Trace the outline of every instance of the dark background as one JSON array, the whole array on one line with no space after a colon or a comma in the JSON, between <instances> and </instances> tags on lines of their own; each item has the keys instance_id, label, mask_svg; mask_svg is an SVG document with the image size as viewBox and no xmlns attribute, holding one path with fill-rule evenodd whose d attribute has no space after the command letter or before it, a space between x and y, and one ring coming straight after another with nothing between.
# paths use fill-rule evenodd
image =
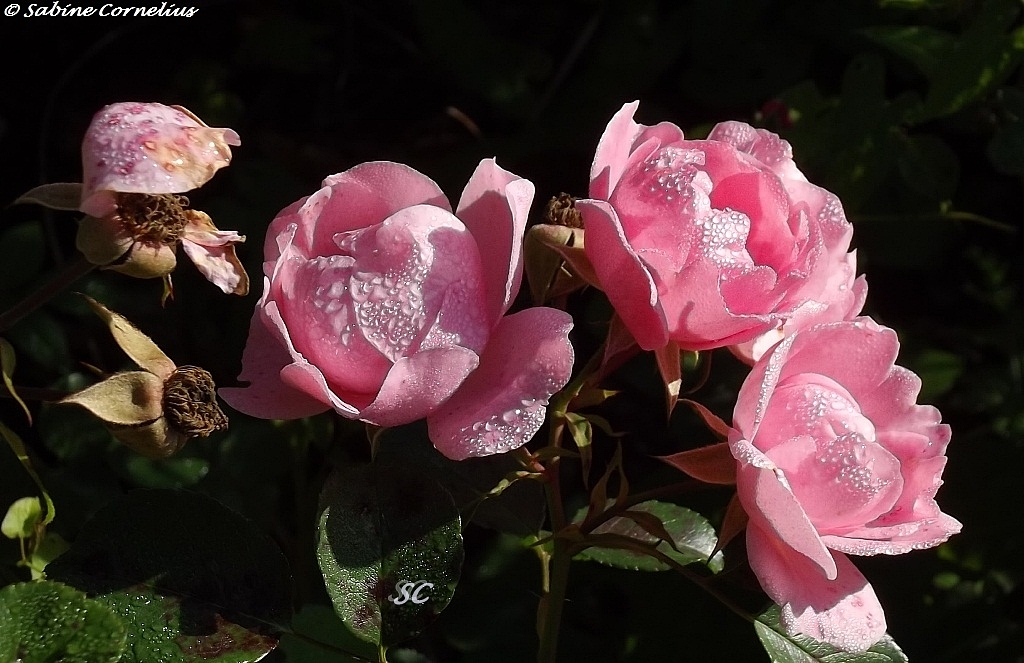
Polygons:
<instances>
[{"instance_id":1,"label":"dark background","mask_svg":"<svg viewBox=\"0 0 1024 663\"><path fill-rule=\"evenodd\" d=\"M797 163L810 180L839 194L856 229L854 243L870 288L865 312L901 333L901 361L925 379L921 401L938 405L954 432L940 505L964 523L964 531L943 547L895 558L857 559L885 605L890 633L914 661L1024 661L1023 517L1024 429L1021 222L1024 145L1021 4L1011 0L742 1L354 0L342 2L198 2L194 18L0 18L0 205L39 183L80 180L79 144L93 112L116 100L183 104L213 126L231 126L243 137L231 166L189 197L220 226L249 236L239 252L254 282L247 298L224 297L182 258L175 276L176 300L159 308L160 284L100 272L75 285L131 318L179 364L200 363L224 386L235 379L251 309L261 291L261 245L266 226L280 208L316 189L323 177L371 159L404 161L435 179L454 202L479 159L490 157L538 186L532 219L539 220L544 201L562 191L585 196L592 152L607 120L625 102L640 98L639 123L672 121L697 138L719 120L740 119L777 131L793 143ZM172 461L151 464L113 445L103 429L76 413L35 408L37 427L19 428L59 506L55 529L71 540L87 514L130 487L188 486L220 498L272 532L292 559L303 626L314 638L331 640L339 627L327 606L311 554L312 506L331 441L320 434L330 423L277 427L234 414L232 431L192 445ZM627 572L574 564L563 641L564 660L765 660L750 626L678 577ZM483 528L469 527L465 579L439 624L410 645L437 661L531 660L537 567L530 554ZM19 357L18 384L63 388L81 383L82 360L115 371L125 360L74 296L66 294L9 332ZM638 485L675 480L645 458L711 441L688 412L678 412L666 429L659 385L650 358L638 358L610 380L627 392L602 412L626 436L627 470ZM20 206L0 208L0 306L9 306L74 253L74 215ZM598 292L571 298L579 355L595 346L608 311ZM727 419L742 370L730 357L717 355L712 381L696 395ZM4 504L32 490L16 462L0 450L0 495ZM716 519L729 494L715 490L694 499L702 512ZM287 660L341 660L290 641ZM17 578L15 548L3 547L6 580ZM20 415L5 401L0 413L13 427ZM597 437L599 459L611 449L609 439ZM750 584L739 568L736 585Z\"/></svg>"}]
</instances>

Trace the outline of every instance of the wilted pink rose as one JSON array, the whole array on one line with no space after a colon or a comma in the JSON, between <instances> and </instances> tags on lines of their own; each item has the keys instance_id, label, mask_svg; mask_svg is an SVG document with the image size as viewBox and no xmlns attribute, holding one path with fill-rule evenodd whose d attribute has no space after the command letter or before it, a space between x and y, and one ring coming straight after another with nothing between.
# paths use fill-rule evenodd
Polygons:
<instances>
[{"instance_id":1,"label":"wilted pink rose","mask_svg":"<svg viewBox=\"0 0 1024 663\"><path fill-rule=\"evenodd\" d=\"M111 268L139 277L164 276L175 268L178 243L203 274L225 292L243 295L248 292L248 277L235 254L234 245L246 239L234 231L219 231L207 214L187 208L187 200L177 195L202 186L222 167L229 165L231 157L229 145L240 145L239 137L232 129L207 127L200 119L182 107L150 103L121 102L107 106L95 115L83 139L82 154L84 179L79 210L89 215L82 221L77 241L79 249L94 263L104 265L117 261Z\"/></svg>"},{"instance_id":2,"label":"wilted pink rose","mask_svg":"<svg viewBox=\"0 0 1024 663\"><path fill-rule=\"evenodd\" d=\"M782 607L782 623L788 632L799 632L849 651L864 651L882 636L886 628L883 611L871 587L845 555L897 554L935 546L960 530L960 522L941 512L934 498L939 487L950 431L934 407L915 404L922 382L913 372L894 364L899 346L896 334L866 318L811 327L785 339L755 364L739 393L729 444L737 463L737 491L748 517L747 546L750 564L768 595Z\"/></svg>"},{"instance_id":3,"label":"wilted pink rose","mask_svg":"<svg viewBox=\"0 0 1024 663\"><path fill-rule=\"evenodd\" d=\"M95 217L105 216L114 210L116 193L142 193L149 194L182 193L198 188L210 180L218 169L228 165L231 159L230 145L241 145L237 133L228 128L210 128L192 113L181 107L152 103L121 102L106 106L95 115L85 135L82 151L84 180L80 210Z\"/></svg>"},{"instance_id":4,"label":"wilted pink rose","mask_svg":"<svg viewBox=\"0 0 1024 663\"><path fill-rule=\"evenodd\" d=\"M391 162L368 162L326 179L321 190L283 210L270 225L265 246L265 286L251 325L240 378L252 383L246 388L220 390L225 400L240 411L263 418L297 418L333 408L341 415L388 427L427 417L430 439L443 454L456 459L504 452L527 443L543 422L548 398L569 380L574 355L567 336L572 320L562 311L541 307L505 315L519 289L522 270L522 238L535 187L485 159L470 178L455 214L435 182L409 167Z\"/></svg>"},{"instance_id":5,"label":"wilted pink rose","mask_svg":"<svg viewBox=\"0 0 1024 663\"><path fill-rule=\"evenodd\" d=\"M650 127L632 121L639 103L626 104L610 121L600 141L591 171L590 199L576 202L586 226L585 249L605 293L641 347L653 351L675 340L683 349L700 350L743 343L779 328L803 306L815 301L812 310L834 309L832 321L863 304L864 282L853 283L854 259L848 252L852 229L836 196L808 182L794 164L789 144L771 132L737 122L719 123L706 140L684 140L682 130L667 121Z\"/></svg>"}]
</instances>

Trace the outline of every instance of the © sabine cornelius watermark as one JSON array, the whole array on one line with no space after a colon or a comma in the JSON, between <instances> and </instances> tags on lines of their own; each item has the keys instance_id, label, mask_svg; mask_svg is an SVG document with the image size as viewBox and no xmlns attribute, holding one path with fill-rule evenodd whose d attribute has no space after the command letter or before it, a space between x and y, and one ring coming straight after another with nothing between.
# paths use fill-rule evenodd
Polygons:
<instances>
[{"instance_id":1,"label":"\u00a9 sabine cornelius watermark","mask_svg":"<svg viewBox=\"0 0 1024 663\"><path fill-rule=\"evenodd\" d=\"M63 4L55 0L50 4L29 4L23 8L22 4L14 3L7 4L3 12L6 17L23 17L27 18L48 17L89 17L93 16L104 17L180 17L189 18L198 13L199 7L179 6L173 3L163 2L158 6L147 6L125 5L114 3L106 3L99 6L93 5L77 5L69 3Z\"/></svg>"}]
</instances>

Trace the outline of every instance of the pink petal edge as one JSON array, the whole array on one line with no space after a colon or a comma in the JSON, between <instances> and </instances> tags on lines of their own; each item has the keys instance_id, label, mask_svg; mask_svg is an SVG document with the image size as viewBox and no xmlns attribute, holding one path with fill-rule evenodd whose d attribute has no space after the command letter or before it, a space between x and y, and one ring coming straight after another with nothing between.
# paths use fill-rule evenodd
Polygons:
<instances>
[{"instance_id":1,"label":"pink petal edge","mask_svg":"<svg viewBox=\"0 0 1024 663\"><path fill-rule=\"evenodd\" d=\"M592 263L605 291L619 315L643 349L651 350L663 347L669 341L664 311L659 302L658 291L652 275L626 238L623 229L613 208L607 202L600 200L581 200L576 203L577 209L581 212L587 231L585 250Z\"/></svg>"},{"instance_id":2,"label":"pink petal edge","mask_svg":"<svg viewBox=\"0 0 1024 663\"><path fill-rule=\"evenodd\" d=\"M806 558L751 523L747 529L747 551L750 565L765 591L782 608L781 619L784 629L791 634L800 633L848 652L863 652L879 640L886 631L884 612L872 587L843 553L833 553L837 570L836 579L825 579Z\"/></svg>"},{"instance_id":3,"label":"pink petal edge","mask_svg":"<svg viewBox=\"0 0 1024 663\"><path fill-rule=\"evenodd\" d=\"M456 460L505 452L520 447L533 437L544 421L548 399L569 381L575 354L567 336L572 327L572 319L564 312L545 307L535 307L504 317L497 326L481 358L480 365L445 405L428 418L429 435L436 448L447 457Z\"/></svg>"},{"instance_id":4,"label":"pink petal edge","mask_svg":"<svg viewBox=\"0 0 1024 663\"><path fill-rule=\"evenodd\" d=\"M242 369L238 380L251 382L248 387L226 387L218 390L218 394L228 405L242 413L261 418L292 419L315 415L330 409L329 405L306 394L283 382L280 375L282 370L293 361L284 345L265 325L258 307L252 318L247 342L242 357Z\"/></svg>"},{"instance_id":5,"label":"pink petal edge","mask_svg":"<svg viewBox=\"0 0 1024 663\"><path fill-rule=\"evenodd\" d=\"M470 178L461 196L456 213L473 235L480 249L484 278L487 288L487 306L489 318L494 325L508 309L519 290L523 268L523 240L529 211L536 190L531 182L499 167L494 158L481 161Z\"/></svg>"}]
</instances>

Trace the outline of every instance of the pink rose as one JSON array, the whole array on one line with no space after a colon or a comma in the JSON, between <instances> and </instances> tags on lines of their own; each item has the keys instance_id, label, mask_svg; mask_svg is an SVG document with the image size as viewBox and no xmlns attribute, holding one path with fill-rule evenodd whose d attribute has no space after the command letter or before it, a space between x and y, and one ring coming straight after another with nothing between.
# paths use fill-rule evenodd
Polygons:
<instances>
[{"instance_id":1,"label":"pink rose","mask_svg":"<svg viewBox=\"0 0 1024 663\"><path fill-rule=\"evenodd\" d=\"M836 196L808 182L793 162L790 145L775 134L734 121L717 125L706 140L684 140L680 129L667 121L650 128L632 121L639 103L626 104L610 121L597 148L591 172L590 199L577 202L586 230L585 250L610 301L642 349L655 350L674 340L684 349L699 350L744 343L785 328L786 320L804 317L814 322L842 319L859 311L865 291L863 280L854 283L854 256L847 253L853 231ZM738 351L741 356L756 354L752 348Z\"/></svg>"},{"instance_id":2,"label":"pink rose","mask_svg":"<svg viewBox=\"0 0 1024 663\"><path fill-rule=\"evenodd\" d=\"M749 563L769 596L782 607L782 623L789 632L799 632L849 651L864 651L882 636L886 628L883 611L871 587L845 555L897 554L937 545L962 528L960 522L941 512L934 498L940 484L950 430L934 407L915 404L921 380L910 371L894 364L899 346L896 333L865 318L814 326L785 339L755 364L739 393L728 444L738 463L737 486L739 498L750 519L746 532Z\"/></svg>"},{"instance_id":3,"label":"pink rose","mask_svg":"<svg viewBox=\"0 0 1024 663\"><path fill-rule=\"evenodd\" d=\"M521 285L522 239L534 189L532 183L502 169L492 159L481 162L467 184L455 215L436 183L405 165L388 162L365 163L326 179L322 189L282 210L269 227L265 246L264 291L253 318L240 378L252 382L248 388L220 390L224 400L240 411L263 418L297 418L332 408L342 415L387 427L427 418L430 439L441 452L454 459L505 452L528 442L544 421L547 399L569 380L574 354L567 338L572 319L564 312L540 306L505 316Z\"/></svg>"}]
</instances>

